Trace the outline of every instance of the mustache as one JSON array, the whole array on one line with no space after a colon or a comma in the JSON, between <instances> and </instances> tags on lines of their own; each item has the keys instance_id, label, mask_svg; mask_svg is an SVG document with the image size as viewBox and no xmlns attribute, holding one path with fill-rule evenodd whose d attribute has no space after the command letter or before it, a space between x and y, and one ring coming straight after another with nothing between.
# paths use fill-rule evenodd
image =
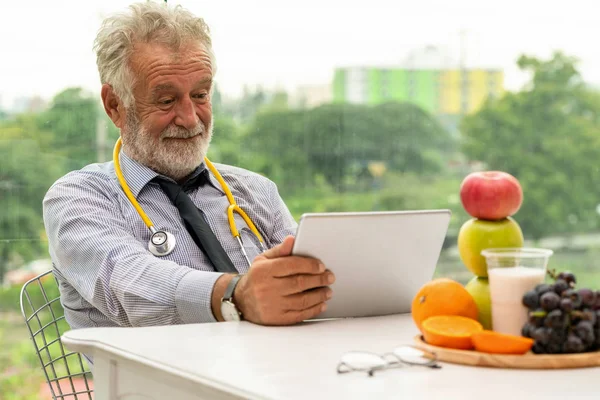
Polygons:
<instances>
[{"instance_id":1,"label":"mustache","mask_svg":"<svg viewBox=\"0 0 600 400\"><path fill-rule=\"evenodd\" d=\"M179 126L171 125L162 132L160 136L161 139L170 138L177 138L184 139L193 137L202 134L206 132L206 128L202 122L199 122L196 127L190 130L183 128Z\"/></svg>"}]
</instances>

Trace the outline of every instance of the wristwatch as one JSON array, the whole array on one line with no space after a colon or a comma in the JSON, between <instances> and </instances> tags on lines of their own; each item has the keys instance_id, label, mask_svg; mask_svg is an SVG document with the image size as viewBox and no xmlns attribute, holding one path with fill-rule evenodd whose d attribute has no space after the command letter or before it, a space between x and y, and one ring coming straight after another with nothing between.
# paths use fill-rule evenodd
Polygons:
<instances>
[{"instance_id":1,"label":"wristwatch","mask_svg":"<svg viewBox=\"0 0 600 400\"><path fill-rule=\"evenodd\" d=\"M243 275L235 275L231 280L227 287L223 297L221 300L221 313L225 321L240 321L242 318L242 314L237 308L233 301L233 297L234 291L242 276Z\"/></svg>"}]
</instances>

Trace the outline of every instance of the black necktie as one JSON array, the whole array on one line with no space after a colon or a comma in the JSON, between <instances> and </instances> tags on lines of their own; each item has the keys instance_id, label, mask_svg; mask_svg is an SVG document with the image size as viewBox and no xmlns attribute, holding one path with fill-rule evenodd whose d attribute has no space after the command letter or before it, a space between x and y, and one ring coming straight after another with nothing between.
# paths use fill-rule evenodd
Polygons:
<instances>
[{"instance_id":1,"label":"black necktie","mask_svg":"<svg viewBox=\"0 0 600 400\"><path fill-rule=\"evenodd\" d=\"M186 182L181 186L163 177L159 176L152 180L159 184L164 192L178 209L186 228L197 245L209 259L217 271L228 273L238 273L232 262L216 237L200 211L194 204L185 191L194 189L204 184L207 178L205 172Z\"/></svg>"}]
</instances>

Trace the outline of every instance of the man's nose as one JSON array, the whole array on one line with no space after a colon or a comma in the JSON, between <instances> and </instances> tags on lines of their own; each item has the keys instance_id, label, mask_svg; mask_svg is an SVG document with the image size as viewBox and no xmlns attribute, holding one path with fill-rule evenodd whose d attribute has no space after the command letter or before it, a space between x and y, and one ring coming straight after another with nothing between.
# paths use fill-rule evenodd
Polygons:
<instances>
[{"instance_id":1,"label":"man's nose","mask_svg":"<svg viewBox=\"0 0 600 400\"><path fill-rule=\"evenodd\" d=\"M195 105L191 98L187 97L182 98L177 106L175 124L183 127L189 130L191 130L196 127L199 122L199 118L197 114Z\"/></svg>"}]
</instances>

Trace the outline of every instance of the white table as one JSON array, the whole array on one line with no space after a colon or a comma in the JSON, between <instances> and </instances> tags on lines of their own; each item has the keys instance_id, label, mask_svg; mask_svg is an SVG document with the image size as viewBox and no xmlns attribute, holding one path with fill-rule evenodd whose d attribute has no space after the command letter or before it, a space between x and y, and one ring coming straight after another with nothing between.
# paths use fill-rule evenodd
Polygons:
<instances>
[{"instance_id":1,"label":"white table","mask_svg":"<svg viewBox=\"0 0 600 400\"><path fill-rule=\"evenodd\" d=\"M254 398L263 399L412 399L502 400L600 399L600 368L568 370L512 370L468 367L444 363L442 369L436 370L418 367L386 370L369 377L363 373L337 374L336 367L341 355L350 350L364 350L383 353L401 344L410 344L417 331L409 315L311 322L289 327L264 327L245 322L236 322L143 328L94 328L68 331L62 338L68 349L94 355L94 377L96 400L117 400L165 399L169 400Z\"/></svg>"}]
</instances>

